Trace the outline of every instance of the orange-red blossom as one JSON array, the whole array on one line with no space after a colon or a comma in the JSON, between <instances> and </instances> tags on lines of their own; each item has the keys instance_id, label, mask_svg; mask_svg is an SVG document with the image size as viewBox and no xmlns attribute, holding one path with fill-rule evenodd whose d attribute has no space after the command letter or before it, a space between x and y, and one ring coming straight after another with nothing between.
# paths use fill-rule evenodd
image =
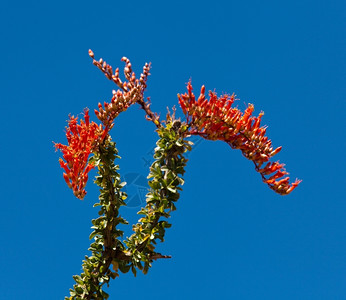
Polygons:
<instances>
[{"instance_id":1,"label":"orange-red blossom","mask_svg":"<svg viewBox=\"0 0 346 300\"><path fill-rule=\"evenodd\" d=\"M190 81L187 86L188 92L183 95L178 95L179 103L186 117L189 128L188 134L199 135L206 139L213 140L221 140L227 142L233 149L240 149L245 157L254 162L256 170L260 173L264 182L268 184L271 189L282 195L287 195L297 187L301 180L297 180L290 184L289 177L282 177L288 174L284 168L284 164L277 162L268 162L272 157L280 151L282 147L273 149L271 140L265 136L266 130L266 126L260 127L263 111L257 116L252 116L255 107L250 103L243 113L237 108L231 107L235 99L234 95L224 95L219 97L214 93L209 90L209 100L205 96L205 87L202 86L200 94L197 100L192 92L192 86Z\"/></svg>"},{"instance_id":2,"label":"orange-red blossom","mask_svg":"<svg viewBox=\"0 0 346 300\"><path fill-rule=\"evenodd\" d=\"M66 134L68 145L64 145L59 143L54 144L56 148L62 151L64 160L60 158L59 163L66 173L62 174L68 186L72 189L75 196L82 200L86 194L85 188L88 178L88 173L94 166L88 162L89 155L93 152L95 145L100 141L101 137L105 135L100 124L100 127L94 122L90 122L90 117L87 110L85 110L84 121L80 119L80 124L78 124L78 117L69 116L68 127L66 127Z\"/></svg>"}]
</instances>

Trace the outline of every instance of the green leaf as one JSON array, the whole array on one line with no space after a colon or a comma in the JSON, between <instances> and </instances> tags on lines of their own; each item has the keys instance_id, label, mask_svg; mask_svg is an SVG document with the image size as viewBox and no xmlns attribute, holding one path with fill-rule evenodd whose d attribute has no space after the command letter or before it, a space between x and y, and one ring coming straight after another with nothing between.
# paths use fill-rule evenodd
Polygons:
<instances>
[{"instance_id":1,"label":"green leaf","mask_svg":"<svg viewBox=\"0 0 346 300\"><path fill-rule=\"evenodd\" d=\"M122 273L126 273L129 272L129 271L131 267L131 265L128 265L124 263L125 264L119 264L119 269Z\"/></svg>"}]
</instances>

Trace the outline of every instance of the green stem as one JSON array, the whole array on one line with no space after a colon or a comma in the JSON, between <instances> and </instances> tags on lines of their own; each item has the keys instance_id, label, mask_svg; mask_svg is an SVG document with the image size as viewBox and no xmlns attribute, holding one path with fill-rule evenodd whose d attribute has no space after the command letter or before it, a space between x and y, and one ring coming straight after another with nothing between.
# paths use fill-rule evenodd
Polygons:
<instances>
[{"instance_id":1,"label":"green stem","mask_svg":"<svg viewBox=\"0 0 346 300\"><path fill-rule=\"evenodd\" d=\"M99 300L108 299L108 294L102 290L102 286L109 282L110 278L115 278L119 275L116 269L113 273L109 268L116 256L123 252L124 246L119 239L123 237L123 232L115 228L119 223L126 224L128 223L120 216L118 211L121 205L125 205L124 200L126 196L120 189L124 186L120 181L120 175L117 173L118 167L114 165L114 159L119 157L114 142L108 142L106 146L100 146L92 161L98 166L99 174L96 178L95 182L100 188L99 202L93 206L100 206L99 218L92 220L94 231L91 233L90 238L95 238L89 249L92 253L91 257L86 256L82 266L84 271L80 276L76 275L74 277L76 283L70 291L71 296L64 299L101 299Z\"/></svg>"},{"instance_id":2,"label":"green stem","mask_svg":"<svg viewBox=\"0 0 346 300\"><path fill-rule=\"evenodd\" d=\"M116 229L118 224L128 224L119 214L119 207L125 204L126 195L120 190L124 185L120 180L120 176L117 172L118 166L114 165L114 160L119 157L114 143L108 141L106 146L100 146L91 161L98 166L99 174L94 182L100 187L99 203L94 206L100 206L99 218L92 220L94 230L89 237L95 239L89 249L93 254L83 260L83 274L73 276L77 284L70 291L71 296L64 299L95 299L99 300L108 299L108 294L102 288L104 284L119 276L119 270L124 273L130 270L136 275L137 269L142 270L146 274L153 260L169 257L154 251L157 239L164 241L165 229L172 225L162 218L170 218L170 213L176 209L174 204L179 198L180 185L184 183L182 177L187 160L184 156L185 151L191 150L191 143L183 139L186 133L186 124L182 125L179 121L169 121L165 127L161 126L157 131L159 136L154 156L155 160L150 169L148 178L152 178L149 182L150 189L147 195L147 205L138 213L144 215L133 228L134 232L125 242L126 248L119 239L123 237L123 231ZM114 271L109 270L112 264Z\"/></svg>"},{"instance_id":3,"label":"green stem","mask_svg":"<svg viewBox=\"0 0 346 300\"><path fill-rule=\"evenodd\" d=\"M184 156L184 153L191 149L191 143L183 139L186 125L182 125L179 121L172 121L167 123L165 127L161 126L157 131L159 136L154 156L155 160L151 166L148 178L152 178L149 182L150 189L147 195L147 203L145 207L140 210L139 214L144 215L133 228L134 232L125 242L128 247L127 251L132 259L132 271L136 276L136 267L146 273L151 266L152 260L160 258L169 258L154 251L158 239L164 242L165 229L172 226L165 220L160 220L163 218L169 218L171 212L175 210L176 208L174 203L179 199L179 192L184 181L182 177L187 160Z\"/></svg>"}]
</instances>

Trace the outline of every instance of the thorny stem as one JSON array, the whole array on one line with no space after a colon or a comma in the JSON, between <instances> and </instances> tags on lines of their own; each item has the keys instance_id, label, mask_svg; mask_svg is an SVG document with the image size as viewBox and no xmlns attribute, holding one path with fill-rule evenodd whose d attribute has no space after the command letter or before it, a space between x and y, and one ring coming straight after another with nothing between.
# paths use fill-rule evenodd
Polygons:
<instances>
[{"instance_id":1,"label":"thorny stem","mask_svg":"<svg viewBox=\"0 0 346 300\"><path fill-rule=\"evenodd\" d=\"M160 128L162 126L160 122L159 118L157 114L152 112L150 108L151 103L149 97L147 102L144 101L143 97L142 97L138 99L137 102L145 112L146 114L146 119L153 122L156 126L158 128Z\"/></svg>"}]
</instances>

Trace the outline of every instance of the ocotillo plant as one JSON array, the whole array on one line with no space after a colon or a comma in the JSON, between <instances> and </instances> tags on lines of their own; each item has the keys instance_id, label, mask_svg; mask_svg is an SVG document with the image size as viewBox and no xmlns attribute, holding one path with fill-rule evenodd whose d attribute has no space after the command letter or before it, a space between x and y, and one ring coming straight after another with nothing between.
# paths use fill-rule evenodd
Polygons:
<instances>
[{"instance_id":1,"label":"ocotillo plant","mask_svg":"<svg viewBox=\"0 0 346 300\"><path fill-rule=\"evenodd\" d=\"M102 59L95 60L93 51L88 50L93 62L118 88L114 91L110 102L99 103L95 112L100 124L90 121L89 110L84 109L84 119L78 121L78 117L70 116L66 129L67 145L56 143L55 148L60 150L64 156L58 161L64 170L63 177L69 187L77 198L82 199L87 195L85 189L90 170L97 167L98 175L94 181L100 188L99 201L93 205L100 207L98 218L92 220L92 232L89 238L93 240L90 246L91 256L86 256L82 265L83 273L73 276L76 283L70 291L70 296L64 299L107 299L108 295L103 289L104 284L109 284L110 279L118 277L120 272L125 273L131 271L135 274L139 270L146 274L155 259L171 258L156 251L157 240L164 241L165 230L171 226L168 220L182 191L184 168L187 162L184 154L191 149L192 143L187 139L194 134L209 140L223 140L234 149L239 149L245 157L253 162L262 179L272 190L282 195L286 195L293 191L301 181L290 182L283 164L271 161L272 157L280 151L281 147L273 148L272 143L265 134L267 127L261 126L262 112L257 116L253 116L254 106L250 103L244 112L233 106L235 95L223 95L219 97L211 90L207 96L203 85L197 100L190 81L187 85L187 93L178 96L178 101L186 118L184 122L175 118L175 110L167 115L165 120L160 120L159 116L150 109L150 100L144 100L147 79L150 74L150 64L145 64L139 79L134 73L129 59L123 56L125 81L119 78L119 68L115 70ZM133 235L124 239L123 232L116 226L129 223L119 213L120 206L126 205L125 200L127 196L122 190L125 183L121 182L115 160L120 158L110 133L117 116L136 103L144 110L146 119L154 123L158 136L154 156L154 161L150 167L148 178L148 192L146 196L146 204L138 213L141 217L133 227Z\"/></svg>"}]
</instances>

